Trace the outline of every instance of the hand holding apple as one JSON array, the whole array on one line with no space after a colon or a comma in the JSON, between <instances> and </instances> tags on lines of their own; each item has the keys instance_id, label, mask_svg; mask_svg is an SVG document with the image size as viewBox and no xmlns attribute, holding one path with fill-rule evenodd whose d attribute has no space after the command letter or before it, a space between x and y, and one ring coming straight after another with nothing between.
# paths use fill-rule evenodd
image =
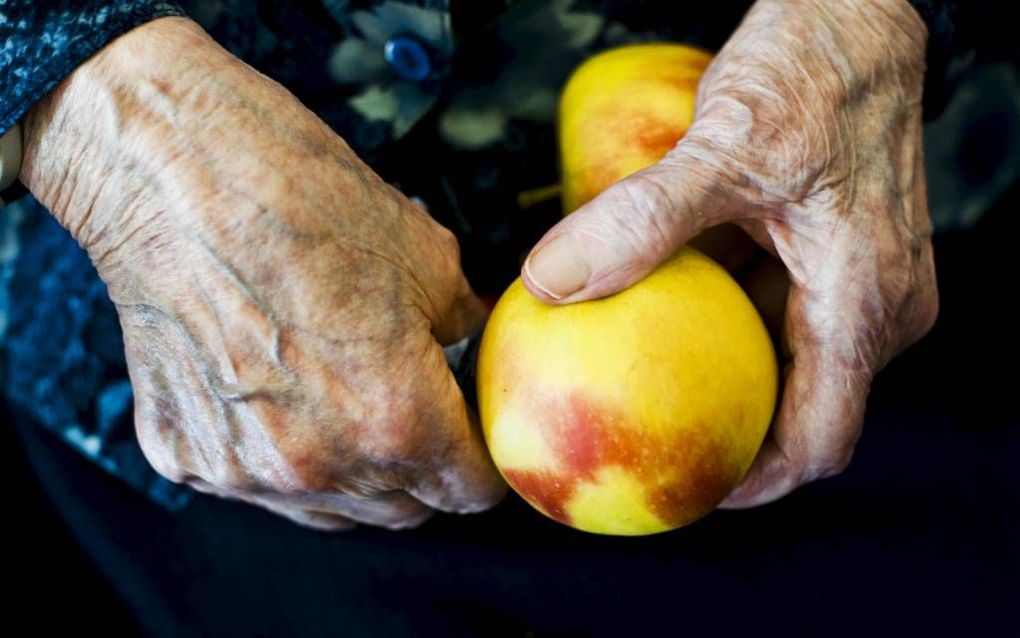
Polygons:
<instances>
[{"instance_id":1,"label":"hand holding apple","mask_svg":"<svg viewBox=\"0 0 1020 638\"><path fill-rule=\"evenodd\" d=\"M699 89L694 122L681 141L655 165L618 182L551 229L533 251L523 269L522 282L537 298L552 304L567 304L606 297L637 283L703 229L734 221L782 261L792 282L786 308L784 339L791 358L781 404L770 436L743 483L727 498L726 506L751 506L777 499L803 483L840 472L848 464L860 430L870 381L886 362L931 329L938 309L921 147L921 108L926 30L918 15L904 0L759 0L706 72Z\"/></svg>"},{"instance_id":2,"label":"hand holding apple","mask_svg":"<svg viewBox=\"0 0 1020 638\"><path fill-rule=\"evenodd\" d=\"M711 511L744 476L760 447L773 413L777 386L776 362L771 341L753 304L724 269L693 249L684 249L635 286L605 299L555 307L537 300L518 279L500 299L485 330L478 364L478 394L484 433L493 460L510 485L527 501L552 519L585 531L623 536L661 532L690 523ZM616 181L659 160L676 143L693 119L696 86L711 56L699 50L674 43L623 46L590 58L573 74L561 97L559 124L565 212L569 212Z\"/></svg>"}]
</instances>

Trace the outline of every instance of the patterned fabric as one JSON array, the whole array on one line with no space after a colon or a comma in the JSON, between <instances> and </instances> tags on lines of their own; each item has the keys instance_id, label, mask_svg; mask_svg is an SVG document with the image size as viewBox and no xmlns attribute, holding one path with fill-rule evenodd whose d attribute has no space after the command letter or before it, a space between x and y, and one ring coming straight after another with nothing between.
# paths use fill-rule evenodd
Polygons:
<instances>
[{"instance_id":1,"label":"patterned fabric","mask_svg":"<svg viewBox=\"0 0 1020 638\"><path fill-rule=\"evenodd\" d=\"M46 428L100 466L171 510L183 506L191 497L189 489L164 480L153 471L142 454L134 434L131 396L117 314L107 295L106 288L93 269L88 256L41 206L29 198L7 207L0 222L0 356L0 383L11 407Z\"/></svg>"},{"instance_id":2,"label":"patterned fabric","mask_svg":"<svg viewBox=\"0 0 1020 638\"><path fill-rule=\"evenodd\" d=\"M24 115L31 106L89 57L112 39L146 21L164 16L181 14L178 3L156 0L0 0L0 102L0 133L4 132Z\"/></svg>"},{"instance_id":3,"label":"patterned fabric","mask_svg":"<svg viewBox=\"0 0 1020 638\"><path fill-rule=\"evenodd\" d=\"M434 104L449 72L454 43L448 0L376 0L367 2L352 0L295 0L287 3L276 0L185 0L183 4L189 15L232 53L286 86L337 131L341 131L350 145L368 159L387 143L405 134ZM405 78L385 57L386 44L396 37L410 38L428 55L428 71L424 79L416 80Z\"/></svg>"},{"instance_id":4,"label":"patterned fabric","mask_svg":"<svg viewBox=\"0 0 1020 638\"><path fill-rule=\"evenodd\" d=\"M592 53L619 44L656 40L684 41L713 51L723 44L751 3L747 0L718 0L702 11L674 0L188 0L176 3L147 0L0 0L0 131L18 119L41 95L109 40L145 20L184 11L234 54L289 88L390 181L426 202L437 220L455 231L461 242L466 273L481 294L497 295L517 273L521 256L560 215L557 201L542 197L557 180L554 120L559 90L573 68ZM191 492L161 479L149 468L134 439L130 393L116 313L86 255L34 199L27 198L7 208L0 219L0 387L15 410L51 430L101 466L169 508L182 507ZM946 226L961 225L959 198L969 197L967 224L989 201L985 184L959 183L955 150L975 113L998 113L1002 104L1013 104L1012 128L997 126L1005 149L995 183L1007 182L1020 163L1020 81L1008 70L987 77L982 89L965 92L970 102L951 105L937 135L938 187L954 197L932 198L933 215ZM952 34L950 2L916 1L939 39ZM405 58L388 54L402 42Z\"/></svg>"}]
</instances>

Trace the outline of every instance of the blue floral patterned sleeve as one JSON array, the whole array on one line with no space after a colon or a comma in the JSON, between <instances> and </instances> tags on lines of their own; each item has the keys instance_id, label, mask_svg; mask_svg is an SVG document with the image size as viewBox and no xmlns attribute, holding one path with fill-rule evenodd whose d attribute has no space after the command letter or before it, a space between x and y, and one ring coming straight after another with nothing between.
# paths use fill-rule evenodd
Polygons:
<instances>
[{"instance_id":1,"label":"blue floral patterned sleeve","mask_svg":"<svg viewBox=\"0 0 1020 638\"><path fill-rule=\"evenodd\" d=\"M0 115L0 133L4 132L22 117L27 110L83 62L113 39L138 25L158 17L183 14L177 3L163 0L0 0Z\"/></svg>"}]
</instances>

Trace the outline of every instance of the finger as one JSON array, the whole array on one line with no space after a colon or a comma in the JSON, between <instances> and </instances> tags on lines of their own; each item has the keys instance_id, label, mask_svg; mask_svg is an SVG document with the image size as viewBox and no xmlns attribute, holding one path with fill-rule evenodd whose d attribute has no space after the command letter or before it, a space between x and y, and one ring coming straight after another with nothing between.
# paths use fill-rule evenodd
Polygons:
<instances>
[{"instance_id":1,"label":"finger","mask_svg":"<svg viewBox=\"0 0 1020 638\"><path fill-rule=\"evenodd\" d=\"M418 527L434 515L434 510L408 494L398 490L382 493L369 497L338 493L297 493L253 492L225 490L196 477L190 477L186 482L200 492L243 501L283 514L298 512L336 517L349 522L350 526L359 523L396 530Z\"/></svg>"},{"instance_id":2,"label":"finger","mask_svg":"<svg viewBox=\"0 0 1020 638\"><path fill-rule=\"evenodd\" d=\"M414 468L404 479L404 487L407 492L429 506L445 512L470 513L483 511L497 504L506 494L507 486L497 471L485 446L476 415L466 404L440 347L434 343L428 348L422 370L423 380L417 387L416 405L427 406L421 413L420 430L426 434L426 439L418 444L424 451L428 460L424 466Z\"/></svg>"},{"instance_id":3,"label":"finger","mask_svg":"<svg viewBox=\"0 0 1020 638\"><path fill-rule=\"evenodd\" d=\"M864 408L871 380L871 368L859 357L864 345L857 342L860 333L851 328L828 334L806 322L803 289L792 289L787 309L786 328L792 356L779 411L768 440L763 446L744 479L719 507L726 508L746 508L774 501L805 483L839 473L848 465L861 430ZM847 318L846 326L854 326L853 319Z\"/></svg>"},{"instance_id":4,"label":"finger","mask_svg":"<svg viewBox=\"0 0 1020 638\"><path fill-rule=\"evenodd\" d=\"M429 218L427 222L430 234L435 240L422 247L427 253L423 258L425 263L430 264L427 275L419 274L429 303L425 305L424 311L431 323L432 334L439 343L445 346L455 343L470 335L483 325L488 315L488 308L474 293L462 270L460 247L455 235Z\"/></svg>"},{"instance_id":5,"label":"finger","mask_svg":"<svg viewBox=\"0 0 1020 638\"><path fill-rule=\"evenodd\" d=\"M891 358L918 341L933 328L938 316L940 303L933 252L932 237L933 228L929 212L922 152L916 152L914 160L913 201L908 198L902 200L903 205L913 204L907 214L911 221L907 248L912 259L910 270L914 282L900 306L894 324L903 328L887 347L879 364L879 369L883 368ZM915 140L915 148L920 149L922 144L920 129Z\"/></svg>"},{"instance_id":6,"label":"finger","mask_svg":"<svg viewBox=\"0 0 1020 638\"><path fill-rule=\"evenodd\" d=\"M319 512L284 508L274 508L263 505L264 508L288 519L300 525L321 531L335 532L352 530L357 526L355 522L338 515Z\"/></svg>"},{"instance_id":7,"label":"finger","mask_svg":"<svg viewBox=\"0 0 1020 638\"><path fill-rule=\"evenodd\" d=\"M322 531L346 531L356 527L356 522L338 514L313 510L305 510L298 507L290 506L271 500L266 500L255 494L238 492L232 492L217 487L197 477L190 477L184 481L197 491L220 498L238 501L256 506L288 519L300 525Z\"/></svg>"},{"instance_id":8,"label":"finger","mask_svg":"<svg viewBox=\"0 0 1020 638\"><path fill-rule=\"evenodd\" d=\"M667 157L657 164L618 182L553 227L533 249L522 268L522 279L526 287L539 298L551 303L568 303L603 297L618 292L641 279L703 229L743 216L745 207L736 205L735 185L728 173L707 154L698 151L699 146L685 138Z\"/></svg>"},{"instance_id":9,"label":"finger","mask_svg":"<svg viewBox=\"0 0 1020 638\"><path fill-rule=\"evenodd\" d=\"M439 315L432 320L433 330L433 335L438 342L444 346L455 343L471 335L484 324L488 315L488 307L474 293L462 275L463 287L448 298Z\"/></svg>"},{"instance_id":10,"label":"finger","mask_svg":"<svg viewBox=\"0 0 1020 638\"><path fill-rule=\"evenodd\" d=\"M434 515L434 510L415 498L399 490L395 490L370 497L356 496L339 493L298 493L294 494L264 493L255 496L259 501L285 509L296 510L339 516L354 522L395 530L418 527Z\"/></svg>"}]
</instances>

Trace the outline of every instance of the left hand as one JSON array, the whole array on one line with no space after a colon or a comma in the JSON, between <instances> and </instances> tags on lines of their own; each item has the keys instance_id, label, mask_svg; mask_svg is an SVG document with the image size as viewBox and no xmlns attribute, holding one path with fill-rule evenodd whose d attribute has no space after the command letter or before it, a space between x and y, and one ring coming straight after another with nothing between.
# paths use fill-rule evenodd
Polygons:
<instances>
[{"instance_id":1,"label":"left hand","mask_svg":"<svg viewBox=\"0 0 1020 638\"><path fill-rule=\"evenodd\" d=\"M20 178L89 253L118 310L134 397L136 430L141 448L157 473L211 494L251 503L310 527L339 531L360 523L400 530L423 523L434 511L479 512L498 503L506 491L440 347L471 334L487 313L462 274L456 237L363 164L341 138L282 87L236 59L190 20L168 16L139 26L102 49L35 106L26 118L26 155Z\"/></svg>"},{"instance_id":2,"label":"left hand","mask_svg":"<svg viewBox=\"0 0 1020 638\"><path fill-rule=\"evenodd\" d=\"M861 429L866 399L874 373L933 326L938 306L922 153L921 107L926 28L905 0L759 0L707 71L700 85L695 121L683 139L659 163L617 183L549 231L529 256L522 273L524 284L540 299L560 305L608 296L636 283L701 231L729 221L737 224L785 264L791 284L785 315L784 339L790 358L783 397L769 437L745 479L723 504L743 508L775 500L804 483L841 472L848 464Z\"/></svg>"}]
</instances>

